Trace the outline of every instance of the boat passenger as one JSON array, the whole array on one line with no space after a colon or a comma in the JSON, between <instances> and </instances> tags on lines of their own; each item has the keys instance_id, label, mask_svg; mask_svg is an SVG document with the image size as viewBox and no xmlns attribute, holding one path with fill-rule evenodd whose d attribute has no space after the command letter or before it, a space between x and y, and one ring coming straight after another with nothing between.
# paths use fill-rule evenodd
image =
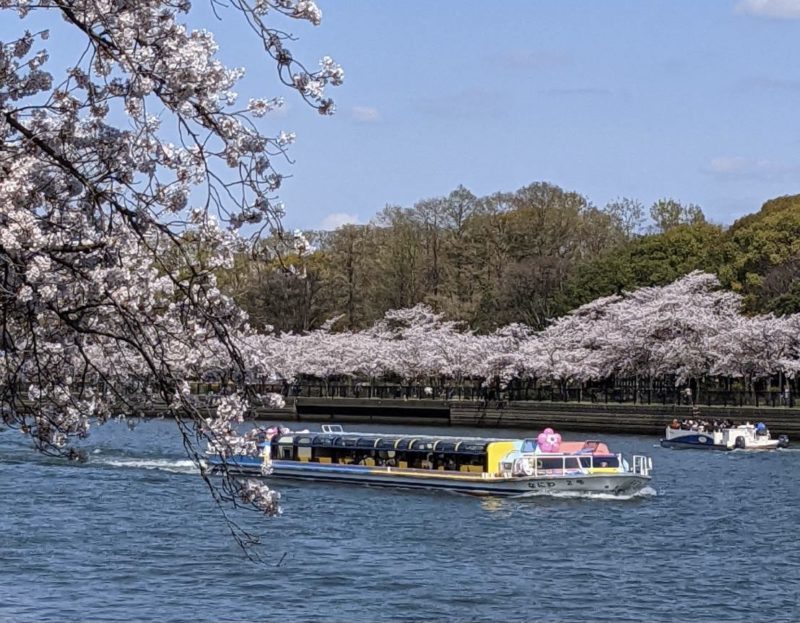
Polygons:
<instances>
[{"instance_id":1,"label":"boat passenger","mask_svg":"<svg viewBox=\"0 0 800 623\"><path fill-rule=\"evenodd\" d=\"M670 426L671 429L680 429L681 426L677 419L678 418L674 418L671 423Z\"/></svg>"}]
</instances>

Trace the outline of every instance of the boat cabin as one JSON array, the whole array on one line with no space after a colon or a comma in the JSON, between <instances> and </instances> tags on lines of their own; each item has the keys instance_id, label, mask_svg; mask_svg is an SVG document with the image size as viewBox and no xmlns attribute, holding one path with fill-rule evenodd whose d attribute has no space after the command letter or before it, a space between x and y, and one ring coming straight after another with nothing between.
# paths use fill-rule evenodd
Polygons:
<instances>
[{"instance_id":1,"label":"boat cabin","mask_svg":"<svg viewBox=\"0 0 800 623\"><path fill-rule=\"evenodd\" d=\"M518 446L519 441L470 438L440 437L415 435L385 435L335 432L294 433L273 438L269 446L270 457L274 460L371 466L378 466L478 473L498 471L500 460Z\"/></svg>"},{"instance_id":2,"label":"boat cabin","mask_svg":"<svg viewBox=\"0 0 800 623\"><path fill-rule=\"evenodd\" d=\"M321 432L297 432L275 437L263 447L272 460L341 465L463 472L481 474L510 474L514 469L514 461L524 455L536 460L531 463L532 473L551 474L561 473L614 472L620 468L620 458L609 451L606 445L599 442L564 442L559 453L541 453L536 451L536 439L519 440L391 434L346 433L339 427L327 427Z\"/></svg>"}]
</instances>

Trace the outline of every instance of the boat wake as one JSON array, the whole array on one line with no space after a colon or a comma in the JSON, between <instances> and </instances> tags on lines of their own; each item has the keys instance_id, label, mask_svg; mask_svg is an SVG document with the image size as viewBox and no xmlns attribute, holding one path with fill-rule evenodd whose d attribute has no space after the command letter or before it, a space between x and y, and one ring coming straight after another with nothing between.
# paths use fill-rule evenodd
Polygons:
<instances>
[{"instance_id":1,"label":"boat wake","mask_svg":"<svg viewBox=\"0 0 800 623\"><path fill-rule=\"evenodd\" d=\"M162 471L171 473L194 474L198 473L198 468L192 461L187 459L181 460L174 459L140 458L118 458L104 457L90 459L90 464L119 468L153 470Z\"/></svg>"},{"instance_id":2,"label":"boat wake","mask_svg":"<svg viewBox=\"0 0 800 623\"><path fill-rule=\"evenodd\" d=\"M608 500L623 501L636 499L654 497L658 495L657 491L649 485L635 492L619 494L596 492L564 491L559 492L541 491L537 491L527 492L519 496L516 496L512 499L535 498L580 499Z\"/></svg>"}]
</instances>

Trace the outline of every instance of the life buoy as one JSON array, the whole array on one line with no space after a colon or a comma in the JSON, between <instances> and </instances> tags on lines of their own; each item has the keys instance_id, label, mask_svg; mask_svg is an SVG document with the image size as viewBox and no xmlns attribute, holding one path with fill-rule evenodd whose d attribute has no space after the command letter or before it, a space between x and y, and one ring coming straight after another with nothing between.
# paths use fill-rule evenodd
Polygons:
<instances>
[{"instance_id":1,"label":"life buoy","mask_svg":"<svg viewBox=\"0 0 800 623\"><path fill-rule=\"evenodd\" d=\"M527 476L533 475L534 471L529 461L523 458L521 458L516 460L515 472L519 474L523 474Z\"/></svg>"}]
</instances>

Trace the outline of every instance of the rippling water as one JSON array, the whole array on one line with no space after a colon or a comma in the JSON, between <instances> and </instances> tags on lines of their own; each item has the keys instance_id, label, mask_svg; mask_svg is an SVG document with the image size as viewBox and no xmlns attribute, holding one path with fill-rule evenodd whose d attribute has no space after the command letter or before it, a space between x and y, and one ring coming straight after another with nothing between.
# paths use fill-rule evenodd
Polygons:
<instances>
[{"instance_id":1,"label":"rippling water","mask_svg":"<svg viewBox=\"0 0 800 623\"><path fill-rule=\"evenodd\" d=\"M190 462L184 458L174 424L152 420L132 430L115 423L93 433L88 464L68 464L34 454L17 431L0 432L0 620L201 621L362 621L673 620L800 621L800 572L796 537L800 519L800 452L789 450L765 453L671 451L659 448L655 437L603 436L613 450L651 454L655 469L652 488L629 500L573 498L477 499L460 495L324 484L282 484L284 516L266 521L247 513L237 517L264 532L266 564L249 563L226 532L226 526ZM523 436L525 432L481 429L474 434ZM438 432L465 433L452 427ZM365 424L350 429L375 430Z\"/></svg>"}]
</instances>

